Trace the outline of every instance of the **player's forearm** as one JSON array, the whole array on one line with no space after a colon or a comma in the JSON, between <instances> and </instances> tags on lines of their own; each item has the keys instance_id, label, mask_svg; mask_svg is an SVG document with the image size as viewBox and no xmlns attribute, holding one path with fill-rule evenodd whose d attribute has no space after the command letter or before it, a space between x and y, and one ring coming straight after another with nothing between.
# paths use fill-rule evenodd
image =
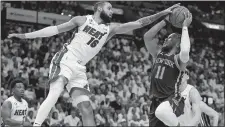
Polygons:
<instances>
[{"instance_id":1,"label":"player's forearm","mask_svg":"<svg viewBox=\"0 0 225 127\"><path fill-rule=\"evenodd\" d=\"M218 126L219 116L219 114L217 112L216 114L213 118L213 126Z\"/></svg>"},{"instance_id":2,"label":"player's forearm","mask_svg":"<svg viewBox=\"0 0 225 127\"><path fill-rule=\"evenodd\" d=\"M182 29L181 43L180 46L180 60L184 63L188 62L189 60L189 55L190 49L191 43L190 45L190 40L188 32L188 29L185 25Z\"/></svg>"},{"instance_id":3,"label":"player's forearm","mask_svg":"<svg viewBox=\"0 0 225 127\"><path fill-rule=\"evenodd\" d=\"M151 39L156 36L156 35L166 24L166 23L163 19L162 21L153 26L151 29L144 34L144 38L147 39Z\"/></svg>"},{"instance_id":4,"label":"player's forearm","mask_svg":"<svg viewBox=\"0 0 225 127\"><path fill-rule=\"evenodd\" d=\"M25 38L31 38L44 37L48 37L53 36L59 33L57 26L51 26L44 28L40 30L28 33L23 34L25 35Z\"/></svg>"},{"instance_id":5,"label":"player's forearm","mask_svg":"<svg viewBox=\"0 0 225 127\"><path fill-rule=\"evenodd\" d=\"M5 120L4 119L4 123L7 125L14 126L22 125L23 123L24 122L14 120L9 118Z\"/></svg>"},{"instance_id":6,"label":"player's forearm","mask_svg":"<svg viewBox=\"0 0 225 127\"><path fill-rule=\"evenodd\" d=\"M141 26L139 27L143 27L150 24L159 19L159 18L168 14L168 12L162 11L160 12L150 16L144 17L140 19L136 20L140 23Z\"/></svg>"}]
</instances>

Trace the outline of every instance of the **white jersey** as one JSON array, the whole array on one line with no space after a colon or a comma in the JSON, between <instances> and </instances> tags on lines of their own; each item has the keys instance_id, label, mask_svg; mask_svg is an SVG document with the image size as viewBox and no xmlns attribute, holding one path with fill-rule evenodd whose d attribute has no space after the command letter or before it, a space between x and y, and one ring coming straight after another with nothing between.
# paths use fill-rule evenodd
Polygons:
<instances>
[{"instance_id":1,"label":"white jersey","mask_svg":"<svg viewBox=\"0 0 225 127\"><path fill-rule=\"evenodd\" d=\"M24 121L28 111L28 103L23 99L22 98L22 102L17 101L14 97L15 96L12 96L10 97L6 100L4 101L7 101L11 102L12 107L11 112L11 119L18 121L22 121L20 122Z\"/></svg>"},{"instance_id":2,"label":"white jersey","mask_svg":"<svg viewBox=\"0 0 225 127\"><path fill-rule=\"evenodd\" d=\"M181 96L185 99L184 114L180 115L178 118L181 126L185 126L188 125L188 122L189 124L194 115L192 112L192 107L190 101L190 90L194 87L188 84L184 91L182 93L181 91Z\"/></svg>"},{"instance_id":3,"label":"white jersey","mask_svg":"<svg viewBox=\"0 0 225 127\"><path fill-rule=\"evenodd\" d=\"M72 39L67 46L67 49L73 53L78 60L81 65L84 65L89 61L100 51L102 47L106 42L106 40L109 34L109 25L104 24L100 24L100 25L93 19L92 15L88 15L87 14L85 23L82 26L78 27L78 31Z\"/></svg>"}]
</instances>

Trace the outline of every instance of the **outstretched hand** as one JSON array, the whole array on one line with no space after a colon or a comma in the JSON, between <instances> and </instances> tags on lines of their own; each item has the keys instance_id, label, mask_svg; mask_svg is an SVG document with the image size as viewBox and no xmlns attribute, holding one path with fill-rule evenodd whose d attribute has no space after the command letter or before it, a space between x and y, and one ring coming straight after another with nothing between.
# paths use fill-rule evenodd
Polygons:
<instances>
[{"instance_id":1,"label":"outstretched hand","mask_svg":"<svg viewBox=\"0 0 225 127\"><path fill-rule=\"evenodd\" d=\"M10 34L9 33L8 38L17 37L15 38L25 39L25 34Z\"/></svg>"},{"instance_id":2,"label":"outstretched hand","mask_svg":"<svg viewBox=\"0 0 225 127\"><path fill-rule=\"evenodd\" d=\"M165 12L169 13L167 14L172 13L173 9L179 7L180 5L180 3L178 3L164 10L164 12Z\"/></svg>"}]
</instances>

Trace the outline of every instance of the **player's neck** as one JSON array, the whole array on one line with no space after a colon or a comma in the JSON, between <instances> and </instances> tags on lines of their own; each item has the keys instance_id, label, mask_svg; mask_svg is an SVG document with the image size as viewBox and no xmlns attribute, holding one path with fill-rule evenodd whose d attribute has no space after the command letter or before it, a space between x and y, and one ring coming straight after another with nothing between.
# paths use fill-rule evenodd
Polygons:
<instances>
[{"instance_id":1,"label":"player's neck","mask_svg":"<svg viewBox=\"0 0 225 127\"><path fill-rule=\"evenodd\" d=\"M184 84L183 82L181 86L180 87L180 92L183 92L186 88L188 84L187 83L186 81Z\"/></svg>"},{"instance_id":2,"label":"player's neck","mask_svg":"<svg viewBox=\"0 0 225 127\"><path fill-rule=\"evenodd\" d=\"M22 98L20 97L16 97L18 96L13 95L16 100L20 102L22 102Z\"/></svg>"},{"instance_id":3,"label":"player's neck","mask_svg":"<svg viewBox=\"0 0 225 127\"><path fill-rule=\"evenodd\" d=\"M96 23L100 24L104 23L104 22L97 13L92 16L92 17Z\"/></svg>"}]
</instances>

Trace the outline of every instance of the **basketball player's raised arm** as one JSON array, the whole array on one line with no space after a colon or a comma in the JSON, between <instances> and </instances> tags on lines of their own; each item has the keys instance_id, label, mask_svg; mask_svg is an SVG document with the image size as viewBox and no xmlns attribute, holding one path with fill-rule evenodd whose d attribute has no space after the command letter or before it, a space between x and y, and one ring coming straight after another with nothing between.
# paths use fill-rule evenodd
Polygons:
<instances>
[{"instance_id":1,"label":"basketball player's raised arm","mask_svg":"<svg viewBox=\"0 0 225 127\"><path fill-rule=\"evenodd\" d=\"M176 4L160 12L153 15L144 17L139 19L135 21L130 22L119 25L113 24L110 25L110 34L107 40L108 40L113 36L116 34L120 34L128 32L136 29L141 28L148 25L152 23L161 17L166 15L172 12L171 10L179 6L179 4Z\"/></svg>"},{"instance_id":2,"label":"basketball player's raised arm","mask_svg":"<svg viewBox=\"0 0 225 127\"><path fill-rule=\"evenodd\" d=\"M219 116L219 114L213 109L203 102L201 100L200 105L201 111L208 115L208 116L213 118L213 122L212 126L218 126Z\"/></svg>"},{"instance_id":3,"label":"basketball player's raised arm","mask_svg":"<svg viewBox=\"0 0 225 127\"><path fill-rule=\"evenodd\" d=\"M160 30L165 26L166 26L166 21L162 20L162 21L153 26L153 27L144 34L144 42L147 49L150 54L154 57L155 57L158 51L157 48L158 44L157 44L159 41L159 39L155 37Z\"/></svg>"},{"instance_id":4,"label":"basketball player's raised arm","mask_svg":"<svg viewBox=\"0 0 225 127\"><path fill-rule=\"evenodd\" d=\"M7 101L5 101L2 106L1 112L2 118L3 121L5 125L14 126L23 125L23 122L14 120L10 118L11 116L11 112L12 106L11 102Z\"/></svg>"},{"instance_id":5,"label":"basketball player's raised arm","mask_svg":"<svg viewBox=\"0 0 225 127\"><path fill-rule=\"evenodd\" d=\"M41 37L50 37L58 34L64 32L68 31L76 27L80 26L86 21L86 17L84 16L77 16L73 18L67 22L64 23L56 26L52 26L46 27L42 29L32 32L23 34L9 34L8 38L15 37L23 39L29 39Z\"/></svg>"},{"instance_id":6,"label":"basketball player's raised arm","mask_svg":"<svg viewBox=\"0 0 225 127\"><path fill-rule=\"evenodd\" d=\"M185 19L183 23L182 33L181 38L180 48L180 52L178 56L178 62L180 66L180 67L182 70L186 68L187 62L189 61L189 57L190 47L191 46L190 41L188 30L188 27L192 21L192 17L191 13L188 12L188 13L183 14L185 15Z\"/></svg>"},{"instance_id":7,"label":"basketball player's raised arm","mask_svg":"<svg viewBox=\"0 0 225 127\"><path fill-rule=\"evenodd\" d=\"M201 115L201 111L200 107L201 97L199 93L196 88L192 88L190 92L190 101L192 105L192 109L193 115L192 120L190 120L190 122L188 126L194 126L198 125L199 121L200 123Z\"/></svg>"}]
</instances>

